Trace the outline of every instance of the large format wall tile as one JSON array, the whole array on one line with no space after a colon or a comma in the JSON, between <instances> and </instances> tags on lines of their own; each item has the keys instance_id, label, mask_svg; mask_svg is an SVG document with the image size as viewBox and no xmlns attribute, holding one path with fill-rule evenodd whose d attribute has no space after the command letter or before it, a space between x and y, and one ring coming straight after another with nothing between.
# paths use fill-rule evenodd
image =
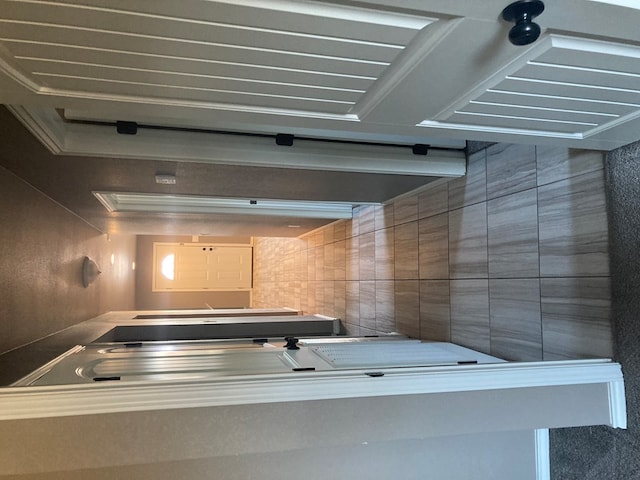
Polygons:
<instances>
[{"instance_id":1,"label":"large format wall tile","mask_svg":"<svg viewBox=\"0 0 640 480\"><path fill-rule=\"evenodd\" d=\"M613 353L613 344L611 328L611 318L610 277L594 277L592 278L541 278L541 303L544 353L544 360L556 360L578 358L611 357Z\"/></svg>"},{"instance_id":2,"label":"large format wall tile","mask_svg":"<svg viewBox=\"0 0 640 480\"><path fill-rule=\"evenodd\" d=\"M361 281L359 289L360 302L359 323L360 326L375 331L376 327L376 281Z\"/></svg>"},{"instance_id":3,"label":"large format wall tile","mask_svg":"<svg viewBox=\"0 0 640 480\"><path fill-rule=\"evenodd\" d=\"M346 284L345 296L346 300L346 310L345 321L355 325L359 325L360 309L360 282L354 281L347 281Z\"/></svg>"},{"instance_id":4,"label":"large format wall tile","mask_svg":"<svg viewBox=\"0 0 640 480\"><path fill-rule=\"evenodd\" d=\"M451 342L486 353L490 353L490 333L489 310L488 280L451 280L450 285L451 315Z\"/></svg>"},{"instance_id":5,"label":"large format wall tile","mask_svg":"<svg viewBox=\"0 0 640 480\"><path fill-rule=\"evenodd\" d=\"M538 233L537 193L535 189L525 191L487 201L488 244L488 254L489 276L493 278L526 277L539 277Z\"/></svg>"},{"instance_id":6,"label":"large format wall tile","mask_svg":"<svg viewBox=\"0 0 640 480\"><path fill-rule=\"evenodd\" d=\"M513 144L494 144L487 149L487 198L489 199L518 192L536 187L536 158L534 146Z\"/></svg>"},{"instance_id":7,"label":"large format wall tile","mask_svg":"<svg viewBox=\"0 0 640 480\"><path fill-rule=\"evenodd\" d=\"M373 231L359 236L359 262L360 266L359 271L359 280L375 280L375 235Z\"/></svg>"},{"instance_id":8,"label":"large format wall tile","mask_svg":"<svg viewBox=\"0 0 640 480\"><path fill-rule=\"evenodd\" d=\"M482 150L469 156L467 164L467 172L465 176L451 180L448 184L448 208L451 210L463 207L472 204L486 201L486 150Z\"/></svg>"},{"instance_id":9,"label":"large format wall tile","mask_svg":"<svg viewBox=\"0 0 640 480\"><path fill-rule=\"evenodd\" d=\"M394 259L395 279L418 279L418 259L419 255L418 246L418 221L411 222L399 225L394 228L394 242L395 248Z\"/></svg>"},{"instance_id":10,"label":"large format wall tile","mask_svg":"<svg viewBox=\"0 0 640 480\"><path fill-rule=\"evenodd\" d=\"M602 161L602 154L551 147L536 147L536 159L531 158L531 147L492 146L489 161L485 149L470 155L467 176L434 186L384 206L356 208L353 220L342 220L297 239L256 239L254 254L254 307L290 306L308 313L323 313L341 318L347 332L352 335L397 332L433 340L447 340L510 359L529 360L552 359L610 355L607 243ZM491 198L487 202L487 174ZM531 185L534 177L541 186Z\"/></svg>"},{"instance_id":11,"label":"large format wall tile","mask_svg":"<svg viewBox=\"0 0 640 480\"><path fill-rule=\"evenodd\" d=\"M448 211L448 183L443 183L443 184L431 187L418 195L418 217L419 219L443 213Z\"/></svg>"},{"instance_id":12,"label":"large format wall tile","mask_svg":"<svg viewBox=\"0 0 640 480\"><path fill-rule=\"evenodd\" d=\"M602 152L594 151L570 149L562 147L550 146L536 146L537 156L537 179L538 185L543 185L586 173L603 169L604 157Z\"/></svg>"},{"instance_id":13,"label":"large format wall tile","mask_svg":"<svg viewBox=\"0 0 640 480\"><path fill-rule=\"evenodd\" d=\"M451 336L449 280L422 280L420 283L420 334L422 339L437 341L451 341Z\"/></svg>"},{"instance_id":14,"label":"large format wall tile","mask_svg":"<svg viewBox=\"0 0 640 480\"><path fill-rule=\"evenodd\" d=\"M420 338L420 313L419 284L418 280L395 280L395 306L396 328L402 333L414 338Z\"/></svg>"},{"instance_id":15,"label":"large format wall tile","mask_svg":"<svg viewBox=\"0 0 640 480\"><path fill-rule=\"evenodd\" d=\"M448 213L444 213L419 220L419 226L418 230L419 240L419 275L420 279L449 279L449 238Z\"/></svg>"},{"instance_id":16,"label":"large format wall tile","mask_svg":"<svg viewBox=\"0 0 640 480\"><path fill-rule=\"evenodd\" d=\"M385 228L393 227L395 223L394 218L394 203L389 203L389 204L378 206L375 209L374 219L375 229L377 230Z\"/></svg>"},{"instance_id":17,"label":"large format wall tile","mask_svg":"<svg viewBox=\"0 0 640 480\"><path fill-rule=\"evenodd\" d=\"M378 280L390 280L394 279L394 227L377 230L375 233L375 278Z\"/></svg>"},{"instance_id":18,"label":"large format wall tile","mask_svg":"<svg viewBox=\"0 0 640 480\"><path fill-rule=\"evenodd\" d=\"M360 235L374 231L375 227L375 206L362 206L356 208L359 225L359 233Z\"/></svg>"},{"instance_id":19,"label":"large format wall tile","mask_svg":"<svg viewBox=\"0 0 640 480\"><path fill-rule=\"evenodd\" d=\"M542 334L540 304L540 293L539 278L534 279L490 279L489 284L491 339L491 354L498 357L514 361L542 361Z\"/></svg>"},{"instance_id":20,"label":"large format wall tile","mask_svg":"<svg viewBox=\"0 0 640 480\"><path fill-rule=\"evenodd\" d=\"M395 288L394 281L376 281L375 307L376 315L376 331L380 333L390 333L396 331L395 312Z\"/></svg>"},{"instance_id":21,"label":"large format wall tile","mask_svg":"<svg viewBox=\"0 0 640 480\"><path fill-rule=\"evenodd\" d=\"M562 181L540 187L538 197L540 269L541 276L609 276L608 241L608 230L603 175L603 171L599 170Z\"/></svg>"},{"instance_id":22,"label":"large format wall tile","mask_svg":"<svg viewBox=\"0 0 640 480\"><path fill-rule=\"evenodd\" d=\"M359 258L359 237L351 237L346 239L346 253L345 257L346 267L346 280L359 280L360 263Z\"/></svg>"},{"instance_id":23,"label":"large format wall tile","mask_svg":"<svg viewBox=\"0 0 640 480\"><path fill-rule=\"evenodd\" d=\"M486 203L480 203L449 212L449 248L450 278L486 278L488 274L487 257L487 224Z\"/></svg>"},{"instance_id":24,"label":"large format wall tile","mask_svg":"<svg viewBox=\"0 0 640 480\"><path fill-rule=\"evenodd\" d=\"M417 220L418 216L418 200L416 195L412 195L407 197L403 197L394 202L394 224L397 225Z\"/></svg>"}]
</instances>

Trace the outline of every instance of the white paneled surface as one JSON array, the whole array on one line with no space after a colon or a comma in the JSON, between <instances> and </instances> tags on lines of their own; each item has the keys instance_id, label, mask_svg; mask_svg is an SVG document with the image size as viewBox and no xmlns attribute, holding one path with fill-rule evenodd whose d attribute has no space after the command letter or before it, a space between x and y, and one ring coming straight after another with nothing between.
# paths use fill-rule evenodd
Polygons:
<instances>
[{"instance_id":1,"label":"white paneled surface","mask_svg":"<svg viewBox=\"0 0 640 480\"><path fill-rule=\"evenodd\" d=\"M93 0L48 2L40 0L0 0L0 102L17 107L12 110L56 153L108 155L127 155L139 158L197 157L187 135L176 140L183 150L160 152L154 148L155 136L115 146L112 124L117 120L136 121L139 125L270 134L287 133L306 138L330 138L409 145L417 143L459 148L468 140L544 143L608 150L636 140L639 121L636 79L639 73L637 35L640 11L635 5L577 0L553 3L537 19L544 34L533 46L515 47L506 40L507 24L499 18L504 5L502 0L471 1L403 0L389 4L380 0L365 0L355 6L329 2L303 2L295 0L146 2ZM55 122L54 107L68 122ZM98 122L103 128L76 122Z\"/></svg>"},{"instance_id":2,"label":"white paneled surface","mask_svg":"<svg viewBox=\"0 0 640 480\"><path fill-rule=\"evenodd\" d=\"M552 34L543 39L533 48L475 89L468 95L438 115L438 122L456 124L463 128L492 128L505 131L539 131L541 135L571 138L582 138L613 127L617 124L640 116L640 87L637 82L640 77L640 47ZM432 122L427 118L425 124Z\"/></svg>"}]
</instances>

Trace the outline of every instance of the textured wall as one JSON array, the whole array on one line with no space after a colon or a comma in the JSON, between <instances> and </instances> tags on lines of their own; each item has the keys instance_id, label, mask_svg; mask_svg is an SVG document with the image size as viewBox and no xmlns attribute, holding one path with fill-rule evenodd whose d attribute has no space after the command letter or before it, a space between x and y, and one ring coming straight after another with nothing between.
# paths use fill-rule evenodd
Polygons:
<instances>
[{"instance_id":1,"label":"textured wall","mask_svg":"<svg viewBox=\"0 0 640 480\"><path fill-rule=\"evenodd\" d=\"M192 243L192 236L154 236L138 235L137 240L136 298L136 310L188 309L195 309L211 307L218 308L244 308L250 306L250 292L152 292L153 259L153 242L175 242ZM247 244L251 242L251 237L213 237L201 236L198 241L203 242L239 244Z\"/></svg>"},{"instance_id":2,"label":"textured wall","mask_svg":"<svg viewBox=\"0 0 640 480\"><path fill-rule=\"evenodd\" d=\"M0 166L0 330L0 353L33 341L110 310L126 310L134 308L134 277L131 264L135 257L135 238L131 236L112 236L110 239ZM85 255L95 260L103 272L91 286L84 288L81 281L81 267ZM113 253L114 265L110 264Z\"/></svg>"},{"instance_id":3,"label":"textured wall","mask_svg":"<svg viewBox=\"0 0 640 480\"><path fill-rule=\"evenodd\" d=\"M352 221L340 221L298 239L261 238L256 240L253 307L289 306L310 313L332 314L344 320L349 333L362 335L394 331L425 339L450 341L507 359L528 361L612 356L607 220L604 190L603 157L602 153L543 147L497 144L480 149L469 157L468 176L435 186L382 207L359 207Z\"/></svg>"}]
</instances>

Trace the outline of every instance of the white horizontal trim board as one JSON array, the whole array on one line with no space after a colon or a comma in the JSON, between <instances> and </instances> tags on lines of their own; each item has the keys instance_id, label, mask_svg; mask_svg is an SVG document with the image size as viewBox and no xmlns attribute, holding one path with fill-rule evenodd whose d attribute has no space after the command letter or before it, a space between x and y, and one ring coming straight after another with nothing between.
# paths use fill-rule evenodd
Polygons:
<instances>
[{"instance_id":1,"label":"white horizontal trim board","mask_svg":"<svg viewBox=\"0 0 640 480\"><path fill-rule=\"evenodd\" d=\"M109 212L142 212L226 214L247 215L292 216L304 218L351 219L354 207L363 203L307 201L290 200L225 198L215 197L115 192L93 192L94 196L101 202Z\"/></svg>"},{"instance_id":2,"label":"white horizontal trim board","mask_svg":"<svg viewBox=\"0 0 640 480\"><path fill-rule=\"evenodd\" d=\"M405 147L342 143L328 143L319 141L295 139L292 147L276 145L274 138L230 135L201 132L164 131L140 128L137 135L117 135L115 127L70 123L65 123L54 110L9 106L10 111L54 154L181 161L203 163L364 173L452 177L463 176L466 172L466 156L463 150L430 150L426 156L412 154L411 145Z\"/></svg>"},{"instance_id":3,"label":"white horizontal trim board","mask_svg":"<svg viewBox=\"0 0 640 480\"><path fill-rule=\"evenodd\" d=\"M96 384L32 387L12 387L0 389L0 420L83 415L120 412L270 403L425 394L513 389L531 389L557 386L608 385L607 403L596 407L608 411L609 425L619 428L626 428L626 408L622 372L619 364L606 360L578 360L572 361L486 364L417 368L375 369L384 373L383 377L370 377L365 370L238 376L205 381L129 382L103 382ZM525 390L533 392L531 398L535 400L534 390ZM544 428L543 424L531 428Z\"/></svg>"}]
</instances>

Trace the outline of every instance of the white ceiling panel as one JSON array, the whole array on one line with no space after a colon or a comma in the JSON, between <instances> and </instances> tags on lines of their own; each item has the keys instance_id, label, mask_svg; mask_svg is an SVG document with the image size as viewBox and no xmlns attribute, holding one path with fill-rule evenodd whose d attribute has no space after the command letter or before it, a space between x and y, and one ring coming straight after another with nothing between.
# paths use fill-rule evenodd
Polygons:
<instances>
[{"instance_id":1,"label":"white ceiling panel","mask_svg":"<svg viewBox=\"0 0 640 480\"><path fill-rule=\"evenodd\" d=\"M200 1L168 2L72 2L14 1L4 1L0 25L0 40L12 56L10 60L25 77L40 87L70 93L154 98L345 114L397 57L416 34L433 19L338 6L277 1L251 2Z\"/></svg>"},{"instance_id":2,"label":"white ceiling panel","mask_svg":"<svg viewBox=\"0 0 640 480\"><path fill-rule=\"evenodd\" d=\"M547 143L608 150L635 140L634 130L640 130L640 36L640 7L585 0L550 1L537 20L544 34L532 45L517 48L506 40L511 25L501 19L504 0L400 0L390 3L383 0L342 1L272 0L167 0L145 1L117 0L0 0L0 103L30 108L55 108L64 112L67 120L107 123L123 120L151 126L267 134L288 133L298 137L461 148L466 140ZM74 143L61 138L61 146Z\"/></svg>"},{"instance_id":3,"label":"white ceiling panel","mask_svg":"<svg viewBox=\"0 0 640 480\"><path fill-rule=\"evenodd\" d=\"M640 47L584 38L571 37L551 34L520 57L474 89L460 101L446 109L437 116L437 122L474 128L491 127L505 131L538 131L547 136L584 138L640 116L640 74L634 72L640 67ZM584 55L588 53L596 55L598 61L590 63ZM428 118L424 124L434 124Z\"/></svg>"}]
</instances>

